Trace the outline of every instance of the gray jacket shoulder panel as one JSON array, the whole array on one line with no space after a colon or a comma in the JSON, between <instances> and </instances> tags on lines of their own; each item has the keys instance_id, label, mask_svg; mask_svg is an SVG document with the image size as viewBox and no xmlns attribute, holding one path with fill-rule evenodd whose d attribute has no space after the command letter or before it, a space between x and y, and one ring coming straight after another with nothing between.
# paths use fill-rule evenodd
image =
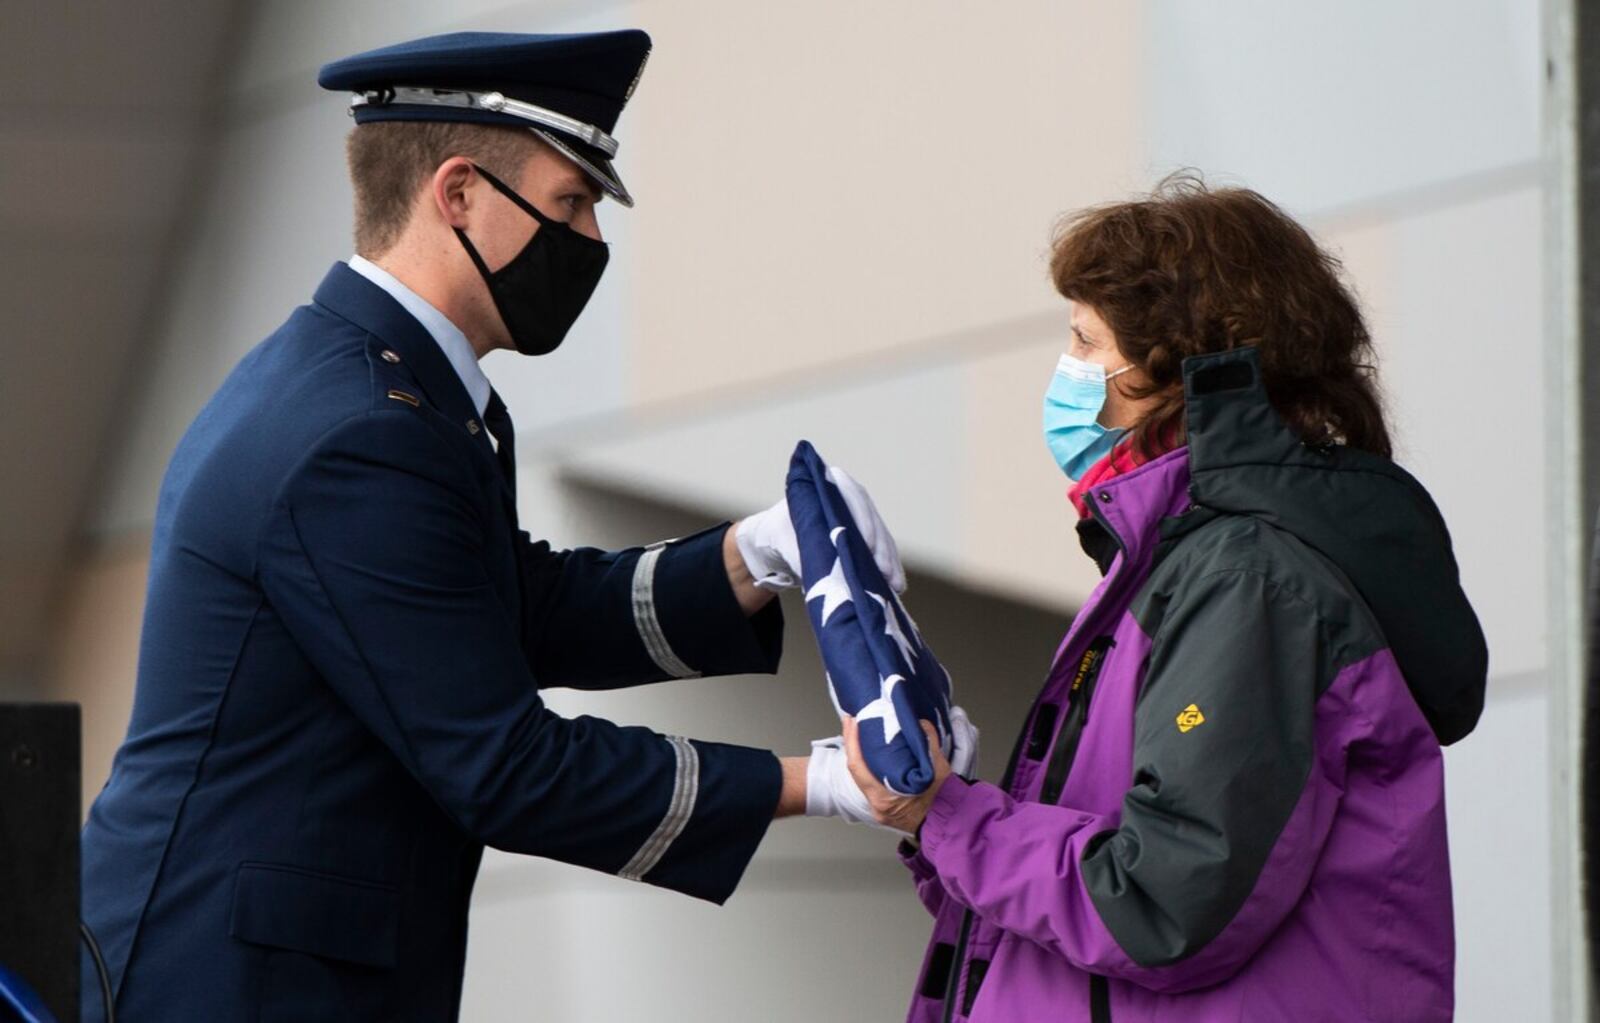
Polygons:
<instances>
[{"instance_id":1,"label":"gray jacket shoulder panel","mask_svg":"<svg viewBox=\"0 0 1600 1023\"><path fill-rule=\"evenodd\" d=\"M1340 669L1367 657L1389 645L1378 622L1346 575L1333 563L1287 531L1250 516L1220 514L1182 538L1157 564L1129 608L1145 633L1154 640L1163 628L1167 609L1214 572L1245 572L1259 575L1272 591L1320 622L1326 653L1316 692L1320 692Z\"/></svg>"}]
</instances>

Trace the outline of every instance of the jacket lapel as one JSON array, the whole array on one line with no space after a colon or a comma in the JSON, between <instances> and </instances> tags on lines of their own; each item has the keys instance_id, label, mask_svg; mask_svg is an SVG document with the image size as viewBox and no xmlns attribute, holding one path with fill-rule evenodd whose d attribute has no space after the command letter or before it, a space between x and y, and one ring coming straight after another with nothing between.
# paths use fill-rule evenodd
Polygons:
<instances>
[{"instance_id":1,"label":"jacket lapel","mask_svg":"<svg viewBox=\"0 0 1600 1023\"><path fill-rule=\"evenodd\" d=\"M493 465L513 526L516 522L515 499L497 465L491 440L464 385L430 332L386 292L342 262L338 262L328 272L314 294L314 303L363 329L399 356L433 407L471 436L472 443ZM477 425L476 431L468 427L469 422Z\"/></svg>"}]
</instances>

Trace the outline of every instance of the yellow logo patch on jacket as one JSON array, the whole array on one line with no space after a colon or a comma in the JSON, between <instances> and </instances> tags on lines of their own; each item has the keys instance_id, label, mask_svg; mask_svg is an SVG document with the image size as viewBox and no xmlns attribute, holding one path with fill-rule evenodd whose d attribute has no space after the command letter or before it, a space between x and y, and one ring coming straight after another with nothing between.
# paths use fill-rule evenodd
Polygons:
<instances>
[{"instance_id":1,"label":"yellow logo patch on jacket","mask_svg":"<svg viewBox=\"0 0 1600 1023\"><path fill-rule=\"evenodd\" d=\"M1196 704L1191 704L1177 715L1176 721L1180 732L1185 733L1205 722L1205 718L1201 711Z\"/></svg>"}]
</instances>

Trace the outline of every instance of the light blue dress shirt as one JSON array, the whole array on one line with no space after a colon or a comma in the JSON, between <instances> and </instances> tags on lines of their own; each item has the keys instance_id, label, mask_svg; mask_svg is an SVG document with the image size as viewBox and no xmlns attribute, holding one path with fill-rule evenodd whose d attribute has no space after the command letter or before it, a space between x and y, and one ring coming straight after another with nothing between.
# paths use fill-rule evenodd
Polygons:
<instances>
[{"instance_id":1,"label":"light blue dress shirt","mask_svg":"<svg viewBox=\"0 0 1600 1023\"><path fill-rule=\"evenodd\" d=\"M462 331L441 312L384 269L359 255L352 255L348 261L350 268L384 290L421 323L439 346L462 382L481 418L484 413L491 391L491 384L481 368L474 350Z\"/></svg>"}]
</instances>

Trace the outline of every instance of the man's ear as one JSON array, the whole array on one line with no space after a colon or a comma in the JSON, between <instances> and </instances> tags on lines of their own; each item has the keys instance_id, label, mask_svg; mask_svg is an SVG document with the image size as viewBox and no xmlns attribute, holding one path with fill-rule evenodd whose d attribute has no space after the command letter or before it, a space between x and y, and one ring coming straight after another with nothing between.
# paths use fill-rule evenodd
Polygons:
<instances>
[{"instance_id":1,"label":"man's ear","mask_svg":"<svg viewBox=\"0 0 1600 1023\"><path fill-rule=\"evenodd\" d=\"M470 188L478 176L470 160L464 157L451 157L437 167L429 182L429 193L434 207L443 222L449 227L463 229L468 226L468 213L471 207L473 197Z\"/></svg>"}]
</instances>

